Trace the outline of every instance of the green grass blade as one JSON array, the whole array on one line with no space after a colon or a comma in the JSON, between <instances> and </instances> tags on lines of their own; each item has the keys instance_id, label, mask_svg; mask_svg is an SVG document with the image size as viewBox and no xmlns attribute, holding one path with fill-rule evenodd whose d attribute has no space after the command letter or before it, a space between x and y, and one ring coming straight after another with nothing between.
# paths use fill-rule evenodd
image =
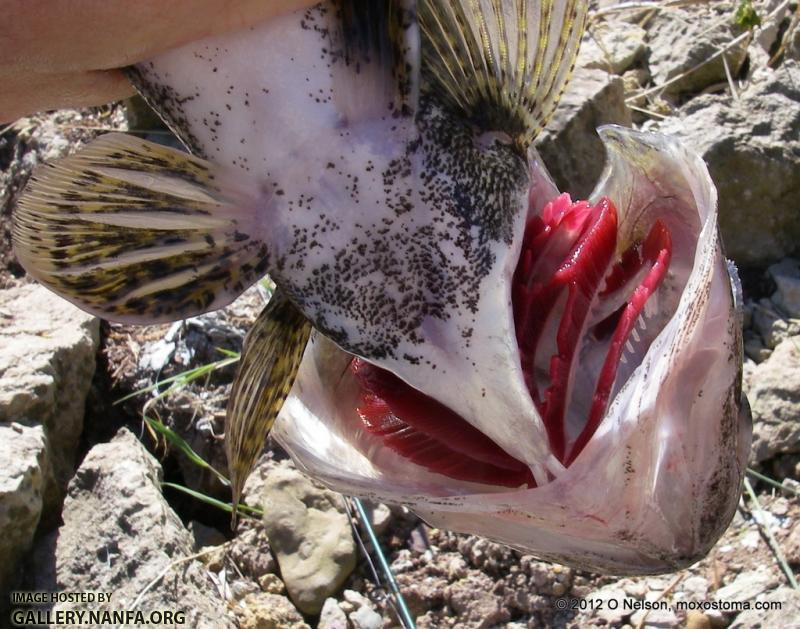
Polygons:
<instances>
[{"instance_id":1,"label":"green grass blade","mask_svg":"<svg viewBox=\"0 0 800 629\"><path fill-rule=\"evenodd\" d=\"M155 431L161 435L172 445L184 454L193 463L199 467L211 471L224 485L229 486L230 484L229 480L195 452L191 447L181 436L158 420L144 415L145 422Z\"/></svg>"},{"instance_id":2,"label":"green grass blade","mask_svg":"<svg viewBox=\"0 0 800 629\"><path fill-rule=\"evenodd\" d=\"M222 510L228 513L232 513L232 505L197 491L191 489L182 485L165 481L161 483L161 487L168 487L189 495L198 500ZM243 504L239 504L238 510L249 515L263 517L263 510Z\"/></svg>"}]
</instances>

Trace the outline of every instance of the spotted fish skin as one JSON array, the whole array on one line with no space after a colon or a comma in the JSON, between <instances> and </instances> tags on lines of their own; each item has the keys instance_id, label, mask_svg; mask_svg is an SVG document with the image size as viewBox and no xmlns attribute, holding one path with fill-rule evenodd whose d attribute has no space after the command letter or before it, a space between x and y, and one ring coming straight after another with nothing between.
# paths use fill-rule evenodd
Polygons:
<instances>
[{"instance_id":1,"label":"spotted fish skin","mask_svg":"<svg viewBox=\"0 0 800 629\"><path fill-rule=\"evenodd\" d=\"M519 369L506 279L512 275L528 210L529 168L528 146L560 95L576 53L586 9L585 2L569 0L514 1L482 4L431 2L327 2L235 35L189 45L131 69L133 82L195 154L228 168L229 189L246 189L255 218L244 231L250 241L265 244L269 274L316 328L347 350L384 366L418 389L439 380L438 399L477 426L483 417L504 417L483 427L493 439L530 464L541 479L562 469L544 449L546 436Z\"/></svg>"}]
</instances>

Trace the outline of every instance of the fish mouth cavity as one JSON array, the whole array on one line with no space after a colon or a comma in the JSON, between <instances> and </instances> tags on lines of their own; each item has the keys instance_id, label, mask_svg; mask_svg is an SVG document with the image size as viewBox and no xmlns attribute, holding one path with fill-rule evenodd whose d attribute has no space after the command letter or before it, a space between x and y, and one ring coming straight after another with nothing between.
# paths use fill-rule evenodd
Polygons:
<instances>
[{"instance_id":1,"label":"fish mouth cavity","mask_svg":"<svg viewBox=\"0 0 800 629\"><path fill-rule=\"evenodd\" d=\"M668 273L672 254L672 237L666 224L657 218L639 232L641 237L629 243L618 242L618 213L613 203L604 196L593 205L585 201L574 202L564 193L527 219L520 255L511 283L511 301L521 367L529 393L547 431L550 453L568 468L588 443L604 418L607 408L643 358L659 331L650 321L659 309L659 289ZM380 440L383 445L418 466L456 480L503 488L537 487L530 468L446 406L409 385L392 373L355 356L350 362L349 374L356 383L355 412L365 432Z\"/></svg>"}]
</instances>

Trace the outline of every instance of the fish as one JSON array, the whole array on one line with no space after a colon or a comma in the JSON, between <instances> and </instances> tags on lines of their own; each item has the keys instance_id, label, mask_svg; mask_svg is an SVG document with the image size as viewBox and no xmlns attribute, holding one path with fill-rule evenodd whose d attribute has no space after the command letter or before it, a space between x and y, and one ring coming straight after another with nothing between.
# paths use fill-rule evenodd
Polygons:
<instances>
[{"instance_id":1,"label":"fish","mask_svg":"<svg viewBox=\"0 0 800 629\"><path fill-rule=\"evenodd\" d=\"M559 193L532 145L566 87L585 27L589 4L584 0L335 0L269 20L248 30L191 43L127 70L133 84L189 149L191 155L122 134L105 134L76 154L37 170L16 209L13 236L17 258L36 280L89 312L116 321L145 324L176 320L223 307L268 273L277 291L246 337L225 423L234 504L270 430L300 468L336 491L409 507L432 526L480 535L561 563L608 573L643 574L676 570L703 557L726 528L739 500L750 437L749 411L742 390L741 294L735 268L725 260L716 221L716 190L701 159L674 138L614 127L599 130L609 157L601 182L587 201Z\"/></svg>"}]
</instances>

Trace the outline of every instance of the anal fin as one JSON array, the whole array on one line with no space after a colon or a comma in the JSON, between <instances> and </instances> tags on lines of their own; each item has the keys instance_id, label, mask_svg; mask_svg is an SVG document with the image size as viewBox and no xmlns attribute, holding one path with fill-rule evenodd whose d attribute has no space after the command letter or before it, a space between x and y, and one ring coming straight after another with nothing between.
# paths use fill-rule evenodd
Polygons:
<instances>
[{"instance_id":1,"label":"anal fin","mask_svg":"<svg viewBox=\"0 0 800 629\"><path fill-rule=\"evenodd\" d=\"M239 175L179 151L130 136L115 133L104 135L77 154L38 169L16 208L13 235L15 253L26 270L44 285L89 312L111 320L134 323L156 323L189 317L226 305L268 271L269 251L257 228L264 221L258 215L268 204L253 184Z\"/></svg>"}]
</instances>

